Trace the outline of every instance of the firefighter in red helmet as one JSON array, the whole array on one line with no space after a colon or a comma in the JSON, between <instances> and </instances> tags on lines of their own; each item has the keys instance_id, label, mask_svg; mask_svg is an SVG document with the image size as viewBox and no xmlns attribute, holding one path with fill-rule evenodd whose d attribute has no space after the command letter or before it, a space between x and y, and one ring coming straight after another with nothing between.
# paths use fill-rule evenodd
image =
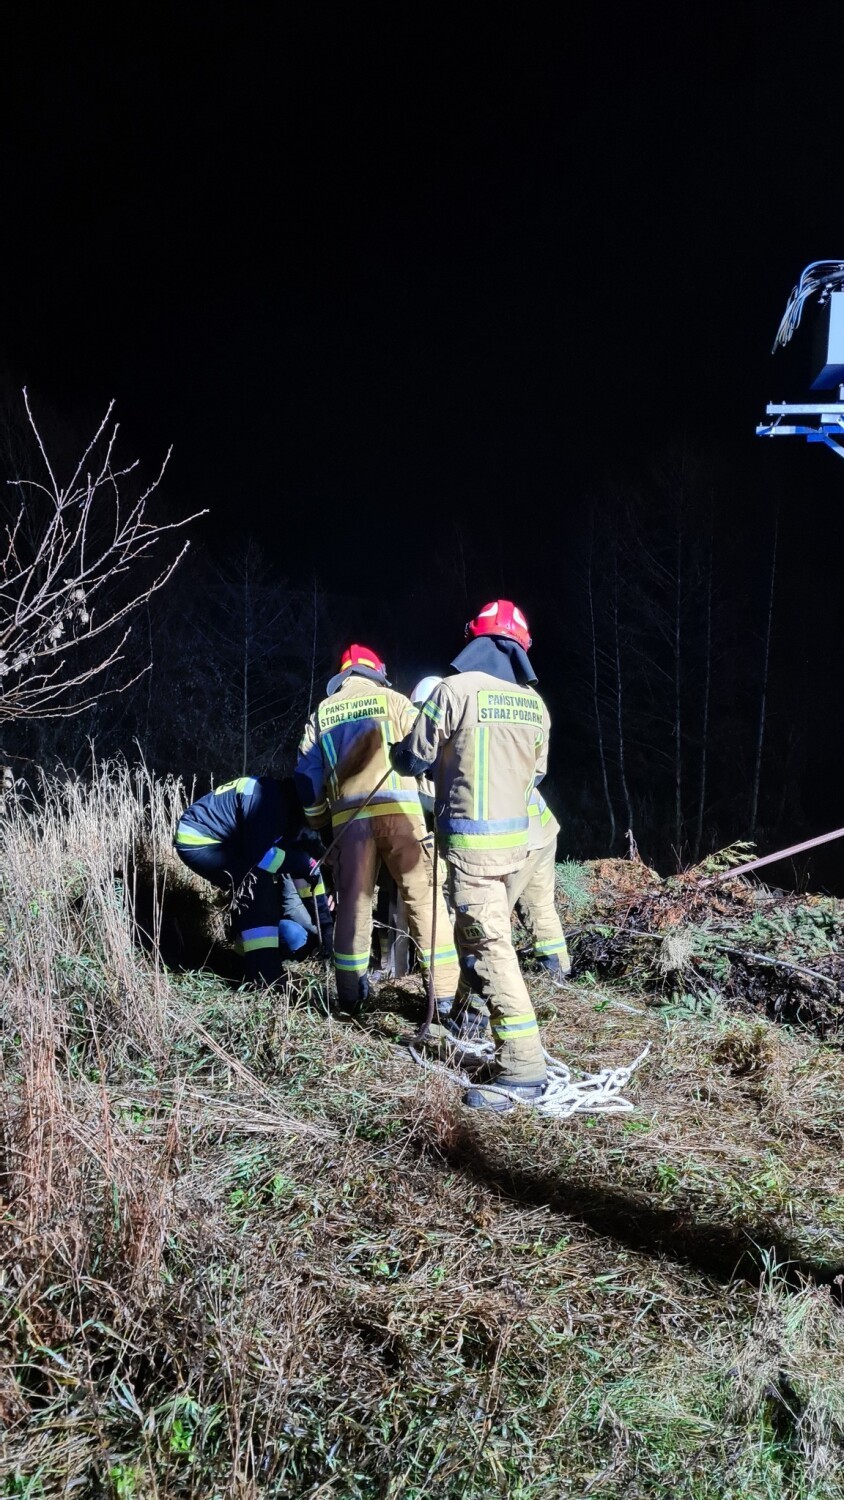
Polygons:
<instances>
[{"instance_id":1,"label":"firefighter in red helmet","mask_svg":"<svg viewBox=\"0 0 844 1500\"><path fill-rule=\"evenodd\" d=\"M339 672L327 683L327 694L306 723L294 779L308 819L316 827L330 819L338 841L333 865L337 905L334 935L334 956L339 1004L349 1013L356 1013L367 994L372 921L372 902L379 864L382 859L404 898L409 927L424 971L430 965L433 906L437 904L437 947L433 965L438 1011L444 1017L450 1012L458 978L457 959L442 893L433 889L433 843L428 835L415 779L393 771L379 784L390 769L390 746L409 732L417 713L408 699L391 688L383 661L368 647L353 643L342 655Z\"/></svg>"},{"instance_id":2,"label":"firefighter in red helmet","mask_svg":"<svg viewBox=\"0 0 844 1500\"><path fill-rule=\"evenodd\" d=\"M485 606L474 619L468 622L465 629L466 638L476 639L485 636L494 637L501 637L515 641L526 653L532 643L526 618L518 606L507 600L498 600Z\"/></svg>"},{"instance_id":3,"label":"firefighter in red helmet","mask_svg":"<svg viewBox=\"0 0 844 1500\"><path fill-rule=\"evenodd\" d=\"M454 675L446 676L424 705L414 728L392 749L392 764L402 776L419 776L434 771L436 833L448 864L448 885L461 968L461 985L455 1018L479 1001L481 1012L489 1011L496 1048L495 1085L527 1098L540 1097L546 1085L546 1066L536 1018L512 942L508 877L523 867L528 855L529 799L548 762L549 714L535 687L536 676L527 653L532 643L525 615L513 602L500 599L484 607L465 629L470 642L453 660ZM505 1095L478 1086L467 1091L465 1102L473 1107L500 1110L512 1107Z\"/></svg>"}]
</instances>

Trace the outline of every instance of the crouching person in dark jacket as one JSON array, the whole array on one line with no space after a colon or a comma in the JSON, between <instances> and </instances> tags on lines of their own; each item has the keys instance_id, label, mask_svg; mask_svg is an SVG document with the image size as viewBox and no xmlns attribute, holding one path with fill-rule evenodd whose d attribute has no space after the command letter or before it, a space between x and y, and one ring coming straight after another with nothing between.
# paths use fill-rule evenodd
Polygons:
<instances>
[{"instance_id":1,"label":"crouching person in dark jacket","mask_svg":"<svg viewBox=\"0 0 844 1500\"><path fill-rule=\"evenodd\" d=\"M275 878L282 872L309 885L319 877L317 863L307 851L295 846L296 827L279 781L269 777L242 777L224 784L193 803L182 816L176 829L175 846L180 859L195 873L234 896L234 922L237 945L243 956L247 981L271 984L280 978L282 971L279 925L283 917Z\"/></svg>"}]
</instances>

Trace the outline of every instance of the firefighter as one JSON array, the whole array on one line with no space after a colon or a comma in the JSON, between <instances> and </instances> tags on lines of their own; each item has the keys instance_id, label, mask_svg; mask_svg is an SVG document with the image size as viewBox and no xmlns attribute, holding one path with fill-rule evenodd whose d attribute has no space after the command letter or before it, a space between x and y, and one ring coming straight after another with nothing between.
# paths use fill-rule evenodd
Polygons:
<instances>
[{"instance_id":1,"label":"firefighter","mask_svg":"<svg viewBox=\"0 0 844 1500\"><path fill-rule=\"evenodd\" d=\"M382 859L404 900L409 927L424 971L431 963L431 936L434 899L432 840L428 837L415 780L391 770L390 746L409 732L417 715L408 699L390 687L383 661L367 647L353 643L343 654L339 671L327 684L327 694L305 726L294 781L310 824L318 827L330 817L337 848L332 863L336 900L334 958L339 1006L354 1015L367 997L372 923L372 903L379 863ZM437 893L437 945L433 966L438 1011L443 1017L450 1012L458 977L457 959L449 922L441 894Z\"/></svg>"},{"instance_id":2,"label":"firefighter","mask_svg":"<svg viewBox=\"0 0 844 1500\"><path fill-rule=\"evenodd\" d=\"M391 762L399 774L420 776L434 768L436 832L448 864L448 882L461 968L461 1003L467 989L489 1010L496 1047L495 1084L527 1099L540 1097L547 1083L546 1066L536 1018L512 942L507 880L525 864L528 852L528 799L548 764L549 712L533 686L537 678L527 654L531 640L524 614L510 601L500 600L486 606L465 628L469 643L451 663L454 670L431 694L411 732L391 749ZM505 1095L481 1087L469 1089L463 1100L471 1107L501 1111L513 1107Z\"/></svg>"},{"instance_id":3,"label":"firefighter","mask_svg":"<svg viewBox=\"0 0 844 1500\"><path fill-rule=\"evenodd\" d=\"M538 789L534 788L528 806L528 856L521 868L507 876L507 889L511 912L515 910L531 935L533 955L555 982L563 980L570 974L571 968L566 941L554 901L556 844L559 831L559 824Z\"/></svg>"},{"instance_id":4,"label":"firefighter","mask_svg":"<svg viewBox=\"0 0 844 1500\"><path fill-rule=\"evenodd\" d=\"M282 965L279 943L280 906L274 878L283 867L287 874L306 881L317 877L317 864L306 850L294 847L287 800L278 781L272 778L247 776L225 783L192 804L180 818L175 835L175 848L180 858L192 871L235 896L234 916L237 945L244 958L247 981L271 984L281 977Z\"/></svg>"}]
</instances>

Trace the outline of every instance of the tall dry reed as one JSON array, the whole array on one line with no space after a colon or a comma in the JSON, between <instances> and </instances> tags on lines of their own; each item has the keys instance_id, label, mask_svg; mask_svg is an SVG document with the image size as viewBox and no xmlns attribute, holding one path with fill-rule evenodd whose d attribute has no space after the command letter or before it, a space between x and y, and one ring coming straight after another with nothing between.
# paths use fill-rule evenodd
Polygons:
<instances>
[{"instance_id":1,"label":"tall dry reed","mask_svg":"<svg viewBox=\"0 0 844 1500\"><path fill-rule=\"evenodd\" d=\"M94 1260L120 1265L123 1273L153 1279L166 1222L167 1155L156 1161L134 1141L130 1147L109 1100L108 1086L129 1067L154 1073L168 1051L168 977L157 956L156 933L139 934L134 901L141 852L145 863L165 861L183 798L177 781L156 781L145 769L116 764L94 768L89 779L42 778L36 807L13 804L0 824L0 933L4 961L0 984L2 1020L3 1186L18 1266L29 1275L36 1262L45 1271L54 1256L81 1278ZM156 924L161 910L156 896L153 903ZM165 882L153 879L153 892Z\"/></svg>"}]
</instances>

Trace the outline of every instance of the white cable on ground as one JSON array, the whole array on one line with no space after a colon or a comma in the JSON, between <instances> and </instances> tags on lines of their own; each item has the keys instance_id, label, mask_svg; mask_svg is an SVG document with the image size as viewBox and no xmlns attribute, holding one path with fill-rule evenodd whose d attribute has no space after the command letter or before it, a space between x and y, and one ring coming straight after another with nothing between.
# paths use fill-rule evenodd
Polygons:
<instances>
[{"instance_id":1,"label":"white cable on ground","mask_svg":"<svg viewBox=\"0 0 844 1500\"><path fill-rule=\"evenodd\" d=\"M636 1106L620 1094L632 1075L649 1053L651 1045L649 1041L633 1062L625 1067L608 1067L573 1081L569 1066L545 1053L548 1078L547 1088L539 1098L528 1100L493 1083L477 1085L533 1109L547 1117L565 1119L576 1113L630 1113ZM466 1072L452 1069L426 1058L410 1043L407 1048L417 1065L445 1076L461 1088L471 1088L475 1082ZM458 1048L462 1054L485 1062L494 1059L494 1047L491 1043L483 1044L460 1043Z\"/></svg>"}]
</instances>

